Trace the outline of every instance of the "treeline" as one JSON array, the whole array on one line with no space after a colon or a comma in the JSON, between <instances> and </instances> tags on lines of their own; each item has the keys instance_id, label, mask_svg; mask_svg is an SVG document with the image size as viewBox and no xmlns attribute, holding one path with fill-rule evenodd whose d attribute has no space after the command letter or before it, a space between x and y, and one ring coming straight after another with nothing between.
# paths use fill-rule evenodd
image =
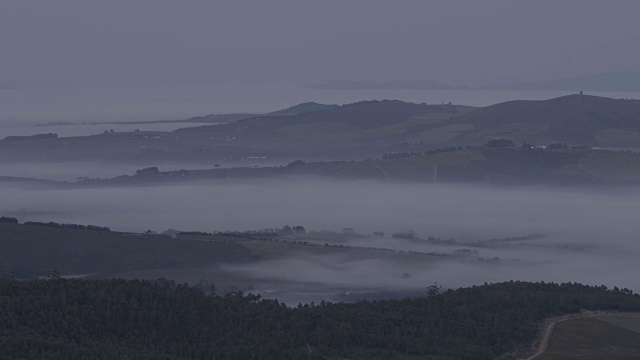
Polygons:
<instances>
[{"instance_id":1,"label":"treeline","mask_svg":"<svg viewBox=\"0 0 640 360\"><path fill-rule=\"evenodd\" d=\"M110 231L112 230L108 227L92 225L70 224L51 222L26 221L22 225L27 225L49 227L55 228L74 229L78 230L101 231ZM6 223L19 224L18 218L12 217L8 217L4 216L0 218L0 223Z\"/></svg>"},{"instance_id":2,"label":"treeline","mask_svg":"<svg viewBox=\"0 0 640 360\"><path fill-rule=\"evenodd\" d=\"M428 236L424 238L419 237L415 231L410 229L401 232L393 233L391 238L395 238L427 243L438 245L475 247L482 248L497 247L507 245L511 245L515 243L540 239L546 237L546 234L536 233L525 235L500 238L495 238L473 242L460 242L453 239L443 239L432 236Z\"/></svg>"},{"instance_id":3,"label":"treeline","mask_svg":"<svg viewBox=\"0 0 640 360\"><path fill-rule=\"evenodd\" d=\"M441 293L430 291L431 296L401 300L364 301L350 304L324 302L290 308L275 300L262 300L257 296L234 292L224 296L206 295L200 290L166 281L113 280L66 280L62 279L21 281L0 279L0 345L3 359L296 359L353 358L385 359L392 358L459 359L494 359L505 353L527 348L536 333L538 325L544 318L578 312L582 309L640 311L640 297L628 290L576 284L510 282L452 290Z\"/></svg>"},{"instance_id":4,"label":"treeline","mask_svg":"<svg viewBox=\"0 0 640 360\"><path fill-rule=\"evenodd\" d=\"M254 238L271 238L279 236L298 236L306 234L307 232L304 226L298 225L292 226L286 225L282 228L271 228L258 230L234 231L217 231L213 232L191 231L179 231L177 235L192 236L222 236L231 237Z\"/></svg>"},{"instance_id":5,"label":"treeline","mask_svg":"<svg viewBox=\"0 0 640 360\"><path fill-rule=\"evenodd\" d=\"M29 140L55 139L59 138L57 133L44 133L46 134L24 135L8 136L3 139L3 141Z\"/></svg>"},{"instance_id":6,"label":"treeline","mask_svg":"<svg viewBox=\"0 0 640 360\"><path fill-rule=\"evenodd\" d=\"M52 222L40 222L28 221L23 223L25 225L41 226L48 227L56 228L73 229L79 230L100 231L111 231L109 227L107 227L92 225L68 224Z\"/></svg>"},{"instance_id":7,"label":"treeline","mask_svg":"<svg viewBox=\"0 0 640 360\"><path fill-rule=\"evenodd\" d=\"M399 158L414 157L434 154L445 153L453 152L464 151L471 147L465 146L453 146L451 147L434 149L429 151L419 152L395 152L387 153L383 154L382 159L394 159Z\"/></svg>"}]
</instances>

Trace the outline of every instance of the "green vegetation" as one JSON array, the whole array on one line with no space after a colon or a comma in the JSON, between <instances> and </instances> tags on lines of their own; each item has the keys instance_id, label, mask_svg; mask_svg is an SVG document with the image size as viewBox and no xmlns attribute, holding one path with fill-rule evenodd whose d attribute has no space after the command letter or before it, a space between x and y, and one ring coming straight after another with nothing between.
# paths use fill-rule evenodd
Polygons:
<instances>
[{"instance_id":1,"label":"green vegetation","mask_svg":"<svg viewBox=\"0 0 640 360\"><path fill-rule=\"evenodd\" d=\"M447 291L439 294L434 290L428 298L332 304L307 305L289 308L275 300L260 300L257 296L232 293L222 296L208 296L196 289L166 281L68 280L61 279L20 281L0 279L0 345L5 359L263 359L380 358L472 359L476 360L491 359L526 346L535 336L537 324L545 317L577 312L582 309L640 310L640 297L627 290L613 290L576 284L557 284L510 282Z\"/></svg>"},{"instance_id":2,"label":"green vegetation","mask_svg":"<svg viewBox=\"0 0 640 360\"><path fill-rule=\"evenodd\" d=\"M625 360L638 359L640 352L640 333L632 331L596 318L578 318L559 322L555 326L546 351L534 360L569 360L573 359L590 360Z\"/></svg>"}]
</instances>

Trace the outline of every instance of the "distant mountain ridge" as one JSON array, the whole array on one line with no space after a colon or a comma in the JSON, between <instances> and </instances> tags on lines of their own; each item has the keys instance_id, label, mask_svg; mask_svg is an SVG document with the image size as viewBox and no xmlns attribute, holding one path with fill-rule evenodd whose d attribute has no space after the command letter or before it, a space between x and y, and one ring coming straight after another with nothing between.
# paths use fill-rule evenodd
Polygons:
<instances>
[{"instance_id":1,"label":"distant mountain ridge","mask_svg":"<svg viewBox=\"0 0 640 360\"><path fill-rule=\"evenodd\" d=\"M82 137L51 139L7 139L0 141L0 162L37 161L80 161L93 160L147 164L184 161L193 163L224 164L243 162L243 164L282 164L299 159L311 161L358 160L378 158L387 153L421 153L450 147L481 146L494 139L507 139L518 145L526 143L537 146L565 143L570 147L640 148L640 101L614 99L595 96L575 94L542 101L511 101L482 108L476 108L458 105L432 105L411 103L396 100L364 101L338 106L313 103L305 103L264 115L241 115L233 121L217 121L223 124L184 128L169 132L121 132Z\"/></svg>"},{"instance_id":2,"label":"distant mountain ridge","mask_svg":"<svg viewBox=\"0 0 640 360\"><path fill-rule=\"evenodd\" d=\"M182 120L182 122L209 123L225 123L238 121L263 116L283 116L298 115L310 112L322 111L336 109L339 105L328 105L311 102L306 102L283 109L264 114L251 114L247 113L225 114L210 114L202 116L198 116Z\"/></svg>"},{"instance_id":3,"label":"distant mountain ridge","mask_svg":"<svg viewBox=\"0 0 640 360\"><path fill-rule=\"evenodd\" d=\"M281 116L298 115L313 112L331 110L341 107L338 105L332 105L322 104L314 102L305 102L280 110L271 112L264 115L271 116Z\"/></svg>"},{"instance_id":4,"label":"distant mountain ridge","mask_svg":"<svg viewBox=\"0 0 640 360\"><path fill-rule=\"evenodd\" d=\"M565 78L536 82L520 82L511 84L490 86L482 87L482 89L493 90L515 90L536 91L555 90L578 91L640 91L640 72L624 71L613 72Z\"/></svg>"},{"instance_id":5,"label":"distant mountain ridge","mask_svg":"<svg viewBox=\"0 0 640 360\"><path fill-rule=\"evenodd\" d=\"M365 101L339 106L310 103L298 105L281 111L243 120L223 126L191 128L178 130L186 132L196 131L200 132L210 130L218 132L234 129L240 129L244 131L253 130L272 130L302 124L314 124L328 122L337 123L359 129L367 129L396 124L419 114L440 111L450 112L452 115L471 108L457 105L434 105L418 104L394 100L385 100ZM287 113L290 109L294 109L299 106L310 106L307 104L313 104L323 110L294 113L288 116L272 116L276 114Z\"/></svg>"}]
</instances>

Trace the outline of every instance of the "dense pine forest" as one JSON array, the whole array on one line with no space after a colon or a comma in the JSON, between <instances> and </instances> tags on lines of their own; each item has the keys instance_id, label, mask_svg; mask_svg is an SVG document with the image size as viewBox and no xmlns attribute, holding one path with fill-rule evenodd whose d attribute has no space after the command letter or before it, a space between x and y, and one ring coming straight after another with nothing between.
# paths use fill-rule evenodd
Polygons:
<instances>
[{"instance_id":1,"label":"dense pine forest","mask_svg":"<svg viewBox=\"0 0 640 360\"><path fill-rule=\"evenodd\" d=\"M568 284L509 282L438 292L432 287L424 297L401 300L364 301L356 303L323 303L289 307L282 303L239 292L223 295L205 295L201 290L165 280L149 281L53 279L20 281L0 278L0 347L3 359L286 359L375 358L480 359L493 359L505 353L529 346L541 320L547 317L578 312L582 309L640 311L640 296L624 289Z\"/></svg>"}]
</instances>

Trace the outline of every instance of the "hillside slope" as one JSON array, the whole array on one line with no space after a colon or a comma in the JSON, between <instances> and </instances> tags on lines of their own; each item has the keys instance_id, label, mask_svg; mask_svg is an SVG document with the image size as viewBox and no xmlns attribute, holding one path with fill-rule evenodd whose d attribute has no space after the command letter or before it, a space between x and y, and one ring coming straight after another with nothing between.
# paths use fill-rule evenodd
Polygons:
<instances>
[{"instance_id":1,"label":"hillside slope","mask_svg":"<svg viewBox=\"0 0 640 360\"><path fill-rule=\"evenodd\" d=\"M309 111L288 116L271 116L267 115L244 120L222 126L207 126L177 130L181 132L217 132L228 131L273 130L295 125L304 124L335 123L359 129L368 129L398 124L414 116L429 113L446 112L452 115L464 112L470 107L432 105L418 104L394 100L385 100L381 101L364 101L332 108L320 107L321 111ZM295 110L295 106L289 109Z\"/></svg>"},{"instance_id":2,"label":"hillside slope","mask_svg":"<svg viewBox=\"0 0 640 360\"><path fill-rule=\"evenodd\" d=\"M126 281L117 279L94 281L56 279L43 281L20 281L0 279L0 313L2 317L0 343L4 359L254 359L397 359L488 360L525 353L537 330L537 325L546 317L577 313L583 309L636 311L640 309L640 297L630 291L574 284L508 282L450 290L425 297L354 303L320 303L289 308L275 300L262 300L257 296L240 292L219 296L207 296L198 290L166 281ZM603 347L616 344L604 342Z\"/></svg>"},{"instance_id":3,"label":"hillside slope","mask_svg":"<svg viewBox=\"0 0 640 360\"><path fill-rule=\"evenodd\" d=\"M306 162L299 160L290 163L286 166L266 167L240 167L215 169L171 171L119 176L111 179L85 179L72 183L60 184L72 187L92 187L126 185L142 185L206 180L283 178L298 177L318 177L349 180L372 180L425 183L468 183L517 186L530 185L593 186L608 186L619 187L640 185L640 153L590 149L546 149L472 147L468 148L453 148L425 153L390 153L383 159L355 161Z\"/></svg>"},{"instance_id":4,"label":"hillside slope","mask_svg":"<svg viewBox=\"0 0 640 360\"><path fill-rule=\"evenodd\" d=\"M50 162L88 161L136 163L142 166L182 162L213 164L245 161L273 163L283 164L297 159L314 160L362 159L379 156L398 144L419 141L412 136L423 127L439 126L456 115L472 110L472 107L449 105L428 105L386 100L362 102L336 107L317 104L302 104L285 110L276 115L266 115L242 119L218 125L208 125L177 130L173 132L146 131L120 132L75 137L27 138L7 138L0 141L0 162ZM448 140L448 134L441 134L441 139Z\"/></svg>"},{"instance_id":5,"label":"hillside slope","mask_svg":"<svg viewBox=\"0 0 640 360\"><path fill-rule=\"evenodd\" d=\"M95 231L22 224L0 223L0 274L14 273L19 277L29 278L54 269L65 275L76 274L93 274L106 276L119 272L166 268L177 269L195 267L211 267L217 264L245 261L250 258L249 250L237 244L221 242L177 239L168 236L139 234L130 234L111 231Z\"/></svg>"},{"instance_id":6,"label":"hillside slope","mask_svg":"<svg viewBox=\"0 0 640 360\"><path fill-rule=\"evenodd\" d=\"M508 138L517 143L529 142L538 145L545 145L556 142L565 142L571 145L610 147L631 147L640 146L640 100L621 100L585 95L570 95L543 101L511 101L479 109L453 118L452 123L466 126L470 129L458 133L454 142L470 145L475 144L480 145L494 138Z\"/></svg>"}]
</instances>

